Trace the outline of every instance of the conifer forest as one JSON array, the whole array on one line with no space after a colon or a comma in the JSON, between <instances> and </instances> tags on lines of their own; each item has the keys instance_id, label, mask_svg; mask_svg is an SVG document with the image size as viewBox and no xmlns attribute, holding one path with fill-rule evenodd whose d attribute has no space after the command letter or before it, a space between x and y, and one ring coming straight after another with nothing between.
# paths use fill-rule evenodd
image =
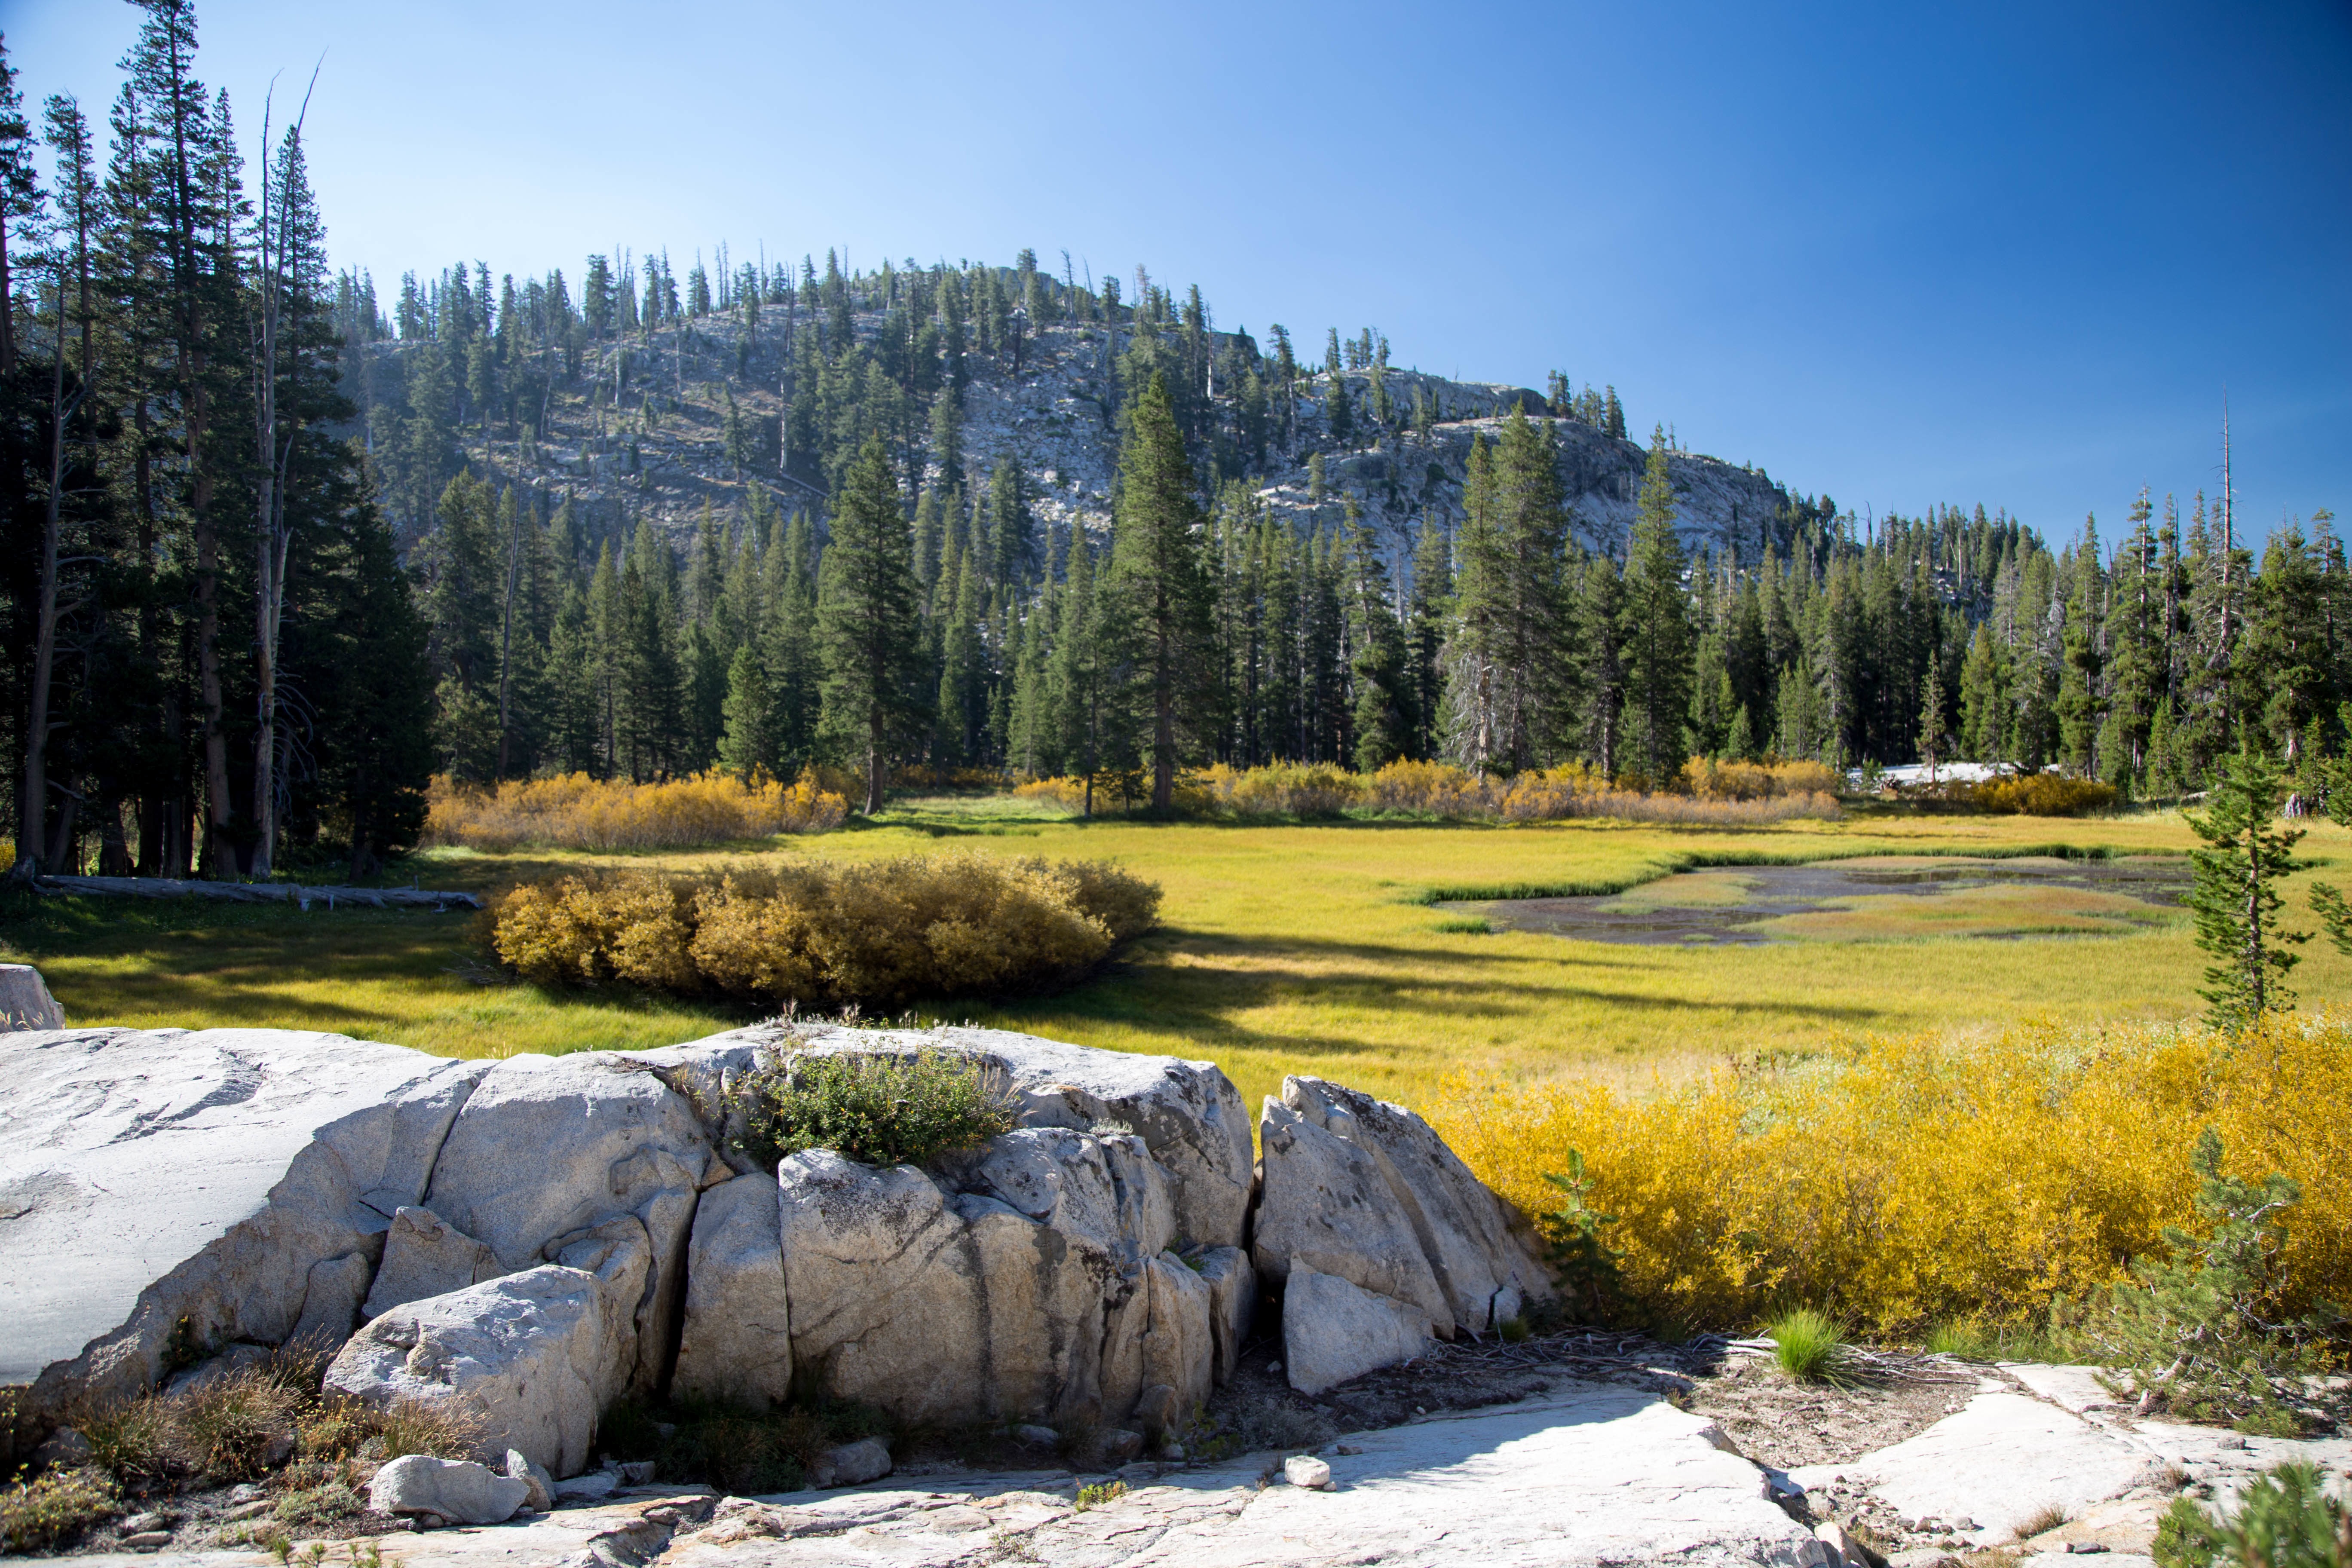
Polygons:
<instances>
[{"instance_id":1,"label":"conifer forest","mask_svg":"<svg viewBox=\"0 0 2352 1568\"><path fill-rule=\"evenodd\" d=\"M6 782L17 853L47 871L257 880L304 865L363 878L418 839L429 781L840 770L875 807L898 776L1083 776L1140 808L1167 808L1185 768L1297 760L1369 770L1403 757L1504 773L1579 762L1633 787L1664 784L1693 756L2052 765L2144 797L2190 793L2243 743L2290 766L2342 750L2352 701L2352 575L2326 511L2256 537L2236 514L2219 417L2210 493L2118 496L2112 517L2028 521L1968 500L1869 519L1683 446L1667 423L1559 372L1543 389L1443 378L1399 363L1379 331L1222 328L1202 291L1022 251L1006 263L777 255L661 240L526 277L470 258L384 280L330 265L328 223L307 178L299 95L234 106L202 82L195 16L182 0L143 0L145 22L111 104L46 98L11 68L0 103L0 351Z\"/></svg>"}]
</instances>

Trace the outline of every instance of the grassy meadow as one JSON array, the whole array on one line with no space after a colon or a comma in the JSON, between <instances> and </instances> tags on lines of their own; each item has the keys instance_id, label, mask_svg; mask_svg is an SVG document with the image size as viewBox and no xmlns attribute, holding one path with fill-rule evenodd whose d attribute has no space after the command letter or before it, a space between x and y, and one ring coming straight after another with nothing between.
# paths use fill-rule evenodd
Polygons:
<instances>
[{"instance_id":1,"label":"grassy meadow","mask_svg":"<svg viewBox=\"0 0 2352 1568\"><path fill-rule=\"evenodd\" d=\"M940 847L1052 858L1108 858L1162 885L1162 925L1084 984L1055 995L938 1012L1107 1047L1217 1060L1254 1101L1290 1070L1342 1079L1408 1103L1428 1102L1449 1078L1533 1085L1562 1076L1643 1084L1741 1054L1799 1052L1874 1035L2193 1014L2201 961L2183 910L2116 920L2068 888L1995 887L1944 919L1949 933L2025 924L2059 933L2003 942L1942 933L1911 910L1801 915L1782 941L1758 946L1630 946L1571 940L1537 931L1485 931L1430 900L1637 889L1677 867L1861 856L2014 855L2053 845L2079 853L2179 853L2194 836L2169 812L2057 820L1864 813L1738 829L1587 820L1512 826L1367 820L1289 824L1066 818L1052 805L1004 797L944 797L905 804L825 837L746 842L697 853L421 851L402 868L425 884L497 895L518 882L584 868L705 870L775 857L872 858ZM37 963L74 1024L318 1028L470 1056L671 1044L747 1021L740 1009L624 993L551 993L509 982L488 957L481 920L462 915L53 900L0 923L5 956ZM2352 999L2352 962L2314 942L2293 978L2307 1008ZM2318 826L2304 842L2305 860L2352 866L2352 832ZM2298 878L2289 918L2315 930Z\"/></svg>"}]
</instances>

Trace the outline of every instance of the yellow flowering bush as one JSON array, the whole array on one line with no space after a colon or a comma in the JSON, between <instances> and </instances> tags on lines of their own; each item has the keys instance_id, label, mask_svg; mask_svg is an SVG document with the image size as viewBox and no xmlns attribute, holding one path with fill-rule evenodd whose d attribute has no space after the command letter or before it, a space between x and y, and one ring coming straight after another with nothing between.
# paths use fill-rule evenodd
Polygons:
<instances>
[{"instance_id":1,"label":"yellow flowering bush","mask_svg":"<svg viewBox=\"0 0 2352 1568\"><path fill-rule=\"evenodd\" d=\"M1994 1039L1888 1039L1801 1062L1723 1069L1699 1082L1636 1098L1589 1081L1502 1092L1456 1086L1432 1118L1477 1173L1531 1214L1557 1205L1547 1173L1568 1171L1570 1150L1582 1152L1594 1208L1621 1216L1611 1231L1630 1301L1655 1318L1696 1324L1750 1324L1781 1305L1807 1303L1878 1333L1900 1333L1941 1321L2032 1322L2062 1294L2077 1300L2126 1276L2133 1257L2163 1254L2162 1227L2193 1224L2191 1152L2202 1128L2216 1129L2232 1173L2283 1173L2303 1185L2284 1261L2288 1311L2352 1299L2352 1025L2323 1016L2273 1016L2234 1042L2189 1026L2020 1027Z\"/></svg>"}]
</instances>

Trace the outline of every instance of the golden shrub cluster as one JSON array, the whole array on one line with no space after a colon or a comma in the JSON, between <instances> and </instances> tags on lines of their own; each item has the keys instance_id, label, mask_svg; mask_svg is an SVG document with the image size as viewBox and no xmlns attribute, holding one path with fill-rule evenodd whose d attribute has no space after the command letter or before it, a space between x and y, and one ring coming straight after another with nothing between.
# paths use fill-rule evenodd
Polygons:
<instances>
[{"instance_id":1,"label":"golden shrub cluster","mask_svg":"<svg viewBox=\"0 0 2352 1568\"><path fill-rule=\"evenodd\" d=\"M1082 971L1156 922L1160 889L1107 863L993 858L968 853L728 872L714 879L668 879L640 874L520 887L499 906L492 942L502 962L539 984L591 984L614 980L678 994L720 992L752 1002L889 1006L918 997L997 995L1026 991Z\"/></svg>"},{"instance_id":2,"label":"golden shrub cluster","mask_svg":"<svg viewBox=\"0 0 2352 1568\"><path fill-rule=\"evenodd\" d=\"M1706 800L1750 801L1814 795L1833 795L1840 784L1839 774L1825 764L1811 760L1758 762L1694 758L1685 763L1680 779L1682 792Z\"/></svg>"},{"instance_id":3,"label":"golden shrub cluster","mask_svg":"<svg viewBox=\"0 0 2352 1568\"><path fill-rule=\"evenodd\" d=\"M2048 773L1985 780L1968 787L1967 798L1980 808L1994 813L2046 816L2069 816L2112 808L2119 795L2114 785L2098 781L2071 778Z\"/></svg>"},{"instance_id":4,"label":"golden shrub cluster","mask_svg":"<svg viewBox=\"0 0 2352 1568\"><path fill-rule=\"evenodd\" d=\"M1631 1302L1662 1320L1704 1325L1749 1324L1787 1305L1809 1304L1877 1332L1898 1334L1940 1321L2032 1322L2061 1294L2075 1299L2126 1276L2132 1258L2162 1255L2165 1225L2194 1226L2189 1154L2202 1128L2216 1128L2234 1173L2283 1173L2303 1184L2284 1260L2293 1310L2352 1299L2352 1024L2321 1016L2275 1016L2235 1041L2181 1026L2077 1030L2040 1025L1979 1042L1927 1038L1876 1042L1834 1058L1719 1073L1693 1086L1634 1099L1596 1083L1561 1084L1514 1094L1457 1088L1432 1118L1479 1175L1531 1213L1557 1205L1558 1191L1543 1179L1581 1151L1598 1209L1622 1216L1611 1231Z\"/></svg>"},{"instance_id":5,"label":"golden shrub cluster","mask_svg":"<svg viewBox=\"0 0 2352 1568\"><path fill-rule=\"evenodd\" d=\"M846 816L845 799L806 771L791 784L761 777L748 784L723 772L712 771L684 779L644 784L596 781L583 772L548 779L507 782L489 791L464 788L439 775L432 783L426 833L429 842L497 850L527 844L598 850L688 847L779 834L824 833L839 826Z\"/></svg>"},{"instance_id":6,"label":"golden shrub cluster","mask_svg":"<svg viewBox=\"0 0 2352 1568\"><path fill-rule=\"evenodd\" d=\"M1244 769L1221 763L1186 773L1178 781L1178 805L1183 809L1253 816L1325 816L1355 808L1458 820L1537 821L1603 816L1640 821L1740 825L1839 816L1832 770L1812 762L1761 763L1716 763L1701 759L1688 763L1675 793L1621 788L1582 763L1504 777L1472 773L1446 763L1398 761L1367 775L1324 763L1276 763ZM1030 780L1014 793L1077 809L1085 795L1082 779ZM1098 808L1109 798L1099 781L1095 796Z\"/></svg>"},{"instance_id":7,"label":"golden shrub cluster","mask_svg":"<svg viewBox=\"0 0 2352 1568\"><path fill-rule=\"evenodd\" d=\"M1709 825L1747 826L1801 818L1835 818L1841 812L1833 795L1819 791L1782 794L1764 798L1708 798L1675 793L1638 791L1616 787L1600 773L1580 763L1546 771L1523 773L1513 778L1496 804L1496 814L1507 822L1601 817L1636 821Z\"/></svg>"},{"instance_id":8,"label":"golden shrub cluster","mask_svg":"<svg viewBox=\"0 0 2352 1568\"><path fill-rule=\"evenodd\" d=\"M1188 774L1185 783L1210 809L1229 811L1237 815L1307 816L1335 815L1362 803L1365 784L1361 776L1333 764L1279 763L1239 769L1222 763Z\"/></svg>"}]
</instances>

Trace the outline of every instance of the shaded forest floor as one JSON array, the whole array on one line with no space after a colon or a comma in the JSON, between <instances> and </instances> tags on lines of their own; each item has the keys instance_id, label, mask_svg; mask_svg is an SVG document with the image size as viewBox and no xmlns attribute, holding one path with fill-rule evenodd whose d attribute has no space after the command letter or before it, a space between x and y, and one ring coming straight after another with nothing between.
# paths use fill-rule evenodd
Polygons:
<instances>
[{"instance_id":1,"label":"shaded forest floor","mask_svg":"<svg viewBox=\"0 0 2352 1568\"><path fill-rule=\"evenodd\" d=\"M426 885L498 894L518 882L586 868L709 869L769 857L864 858L931 849L1113 859L1164 887L1163 925L1073 990L992 1006L953 1002L918 1010L1102 1047L1215 1058L1253 1102L1291 1070L1326 1075L1412 1103L1454 1074L1510 1082L1570 1072L1645 1082L1739 1055L1806 1050L1870 1034L1998 1026L2018 1019L2168 1018L2197 1013L2202 965L2185 911L2101 935L1887 937L1865 921L1849 936L1735 947L1636 946L1571 940L1539 931L1486 931L1425 900L1618 890L1693 862L1797 861L1868 854L2016 854L2038 846L2116 853L2184 851L2194 838L2171 812L2080 820L1877 815L1734 830L1582 821L1520 826L1358 821L1310 825L1073 819L999 795L914 801L833 835L666 855L424 850L400 868ZM74 1025L312 1027L466 1056L659 1046L748 1022L749 1010L614 992L549 993L507 981L486 952L483 916L59 899L13 905L0 920L0 956L38 963ZM2352 962L2315 942L2292 977L2307 1007L2352 1002ZM2352 833L2322 824L2302 845L2306 862L2352 864ZM2310 930L2304 874L2287 885L2288 922Z\"/></svg>"}]
</instances>

